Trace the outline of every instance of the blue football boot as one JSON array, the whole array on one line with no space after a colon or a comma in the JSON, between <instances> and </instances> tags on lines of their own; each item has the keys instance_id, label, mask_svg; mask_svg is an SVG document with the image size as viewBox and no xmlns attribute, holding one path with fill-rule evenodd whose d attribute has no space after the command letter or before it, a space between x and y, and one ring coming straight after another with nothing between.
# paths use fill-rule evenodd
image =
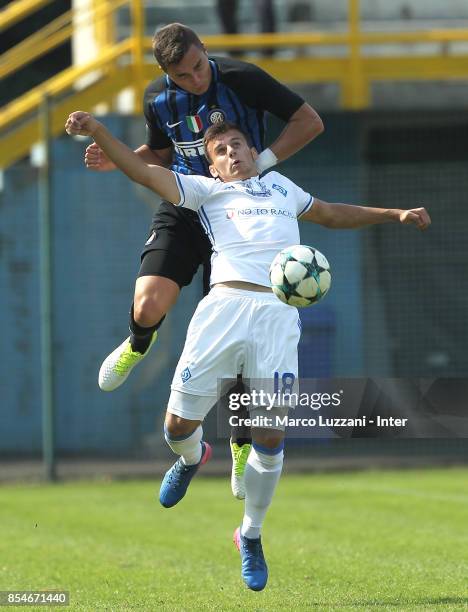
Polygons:
<instances>
[{"instance_id":1,"label":"blue football boot","mask_svg":"<svg viewBox=\"0 0 468 612\"><path fill-rule=\"evenodd\" d=\"M160 491L159 500L162 505L167 508L175 506L185 495L190 482L197 472L200 466L206 464L211 457L212 453L211 446L207 443L202 441L202 456L200 462L194 465L185 465L180 457L171 468L167 471L161 484Z\"/></svg>"},{"instance_id":2,"label":"blue football boot","mask_svg":"<svg viewBox=\"0 0 468 612\"><path fill-rule=\"evenodd\" d=\"M241 575L246 585L251 589L255 591L260 591L265 588L268 578L268 570L263 553L261 542L261 538L255 539L250 539L241 535L240 528L236 528L233 538L234 543L239 551L241 556Z\"/></svg>"}]
</instances>

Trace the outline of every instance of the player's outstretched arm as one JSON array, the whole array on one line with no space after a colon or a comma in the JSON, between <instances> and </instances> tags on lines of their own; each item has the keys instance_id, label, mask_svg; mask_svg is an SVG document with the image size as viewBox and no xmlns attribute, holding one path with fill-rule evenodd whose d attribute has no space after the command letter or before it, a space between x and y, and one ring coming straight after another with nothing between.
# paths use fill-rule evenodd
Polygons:
<instances>
[{"instance_id":1,"label":"player's outstretched arm","mask_svg":"<svg viewBox=\"0 0 468 612\"><path fill-rule=\"evenodd\" d=\"M76 111L70 114L65 125L67 133L71 135L86 135L91 136L111 161L131 179L151 189L167 200L175 204L179 202L180 196L175 177L171 171L160 166L147 164L134 152L128 147L117 139L98 121L91 114L80 111Z\"/></svg>"},{"instance_id":2,"label":"player's outstretched arm","mask_svg":"<svg viewBox=\"0 0 468 612\"><path fill-rule=\"evenodd\" d=\"M415 225L418 229L423 230L427 229L431 222L430 216L423 207L408 210L376 208L346 204L329 203L315 198L311 209L299 218L302 220L311 221L329 228L336 229L356 229L370 225L394 222Z\"/></svg>"}]
</instances>

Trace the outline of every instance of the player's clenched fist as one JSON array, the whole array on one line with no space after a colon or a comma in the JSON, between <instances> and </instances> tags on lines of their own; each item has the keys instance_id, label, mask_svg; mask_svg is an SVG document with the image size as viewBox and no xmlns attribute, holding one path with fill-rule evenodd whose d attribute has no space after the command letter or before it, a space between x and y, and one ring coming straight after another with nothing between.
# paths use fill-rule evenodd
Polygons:
<instances>
[{"instance_id":1,"label":"player's clenched fist","mask_svg":"<svg viewBox=\"0 0 468 612\"><path fill-rule=\"evenodd\" d=\"M76 135L91 136L101 124L90 114L82 111L75 111L69 115L65 125L66 132L70 135Z\"/></svg>"},{"instance_id":2,"label":"player's clenched fist","mask_svg":"<svg viewBox=\"0 0 468 612\"><path fill-rule=\"evenodd\" d=\"M116 168L115 164L111 162L102 150L97 143L91 143L86 149L84 159L85 164L87 168L92 170L99 171L107 171L112 170Z\"/></svg>"},{"instance_id":3,"label":"player's clenched fist","mask_svg":"<svg viewBox=\"0 0 468 612\"><path fill-rule=\"evenodd\" d=\"M431 220L429 214L424 207L403 211L400 216L400 222L404 224L414 224L418 229L423 230L427 229L431 223Z\"/></svg>"}]
</instances>

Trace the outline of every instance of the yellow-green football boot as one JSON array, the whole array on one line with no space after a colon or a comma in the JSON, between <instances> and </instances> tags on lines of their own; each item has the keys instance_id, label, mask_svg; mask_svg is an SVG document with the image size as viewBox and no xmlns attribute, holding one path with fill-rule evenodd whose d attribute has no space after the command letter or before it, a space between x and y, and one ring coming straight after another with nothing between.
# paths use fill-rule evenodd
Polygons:
<instances>
[{"instance_id":1,"label":"yellow-green football boot","mask_svg":"<svg viewBox=\"0 0 468 612\"><path fill-rule=\"evenodd\" d=\"M154 331L151 342L147 350L143 354L132 350L129 337L106 358L102 364L99 372L98 383L102 391L113 391L124 383L132 370L148 353L152 345L155 341L157 337L157 331Z\"/></svg>"},{"instance_id":2,"label":"yellow-green football boot","mask_svg":"<svg viewBox=\"0 0 468 612\"><path fill-rule=\"evenodd\" d=\"M251 448L251 444L244 444L240 446L235 442L230 441L232 460L231 487L234 497L241 500L245 498L245 488L244 477L246 464Z\"/></svg>"}]
</instances>

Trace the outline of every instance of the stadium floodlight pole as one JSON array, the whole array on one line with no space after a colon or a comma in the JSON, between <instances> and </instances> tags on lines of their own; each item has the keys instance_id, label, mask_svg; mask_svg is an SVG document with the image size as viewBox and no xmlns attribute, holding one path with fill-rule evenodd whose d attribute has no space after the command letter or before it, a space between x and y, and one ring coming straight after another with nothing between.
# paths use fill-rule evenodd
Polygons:
<instances>
[{"instance_id":1,"label":"stadium floodlight pole","mask_svg":"<svg viewBox=\"0 0 468 612\"><path fill-rule=\"evenodd\" d=\"M52 341L52 254L51 236L52 216L51 159L50 101L46 93L42 101L40 112L41 138L44 156L39 171L39 238L40 284L40 326L41 348L41 399L42 421L42 447L45 479L52 481L56 478L54 447L54 403L53 380Z\"/></svg>"}]
</instances>

